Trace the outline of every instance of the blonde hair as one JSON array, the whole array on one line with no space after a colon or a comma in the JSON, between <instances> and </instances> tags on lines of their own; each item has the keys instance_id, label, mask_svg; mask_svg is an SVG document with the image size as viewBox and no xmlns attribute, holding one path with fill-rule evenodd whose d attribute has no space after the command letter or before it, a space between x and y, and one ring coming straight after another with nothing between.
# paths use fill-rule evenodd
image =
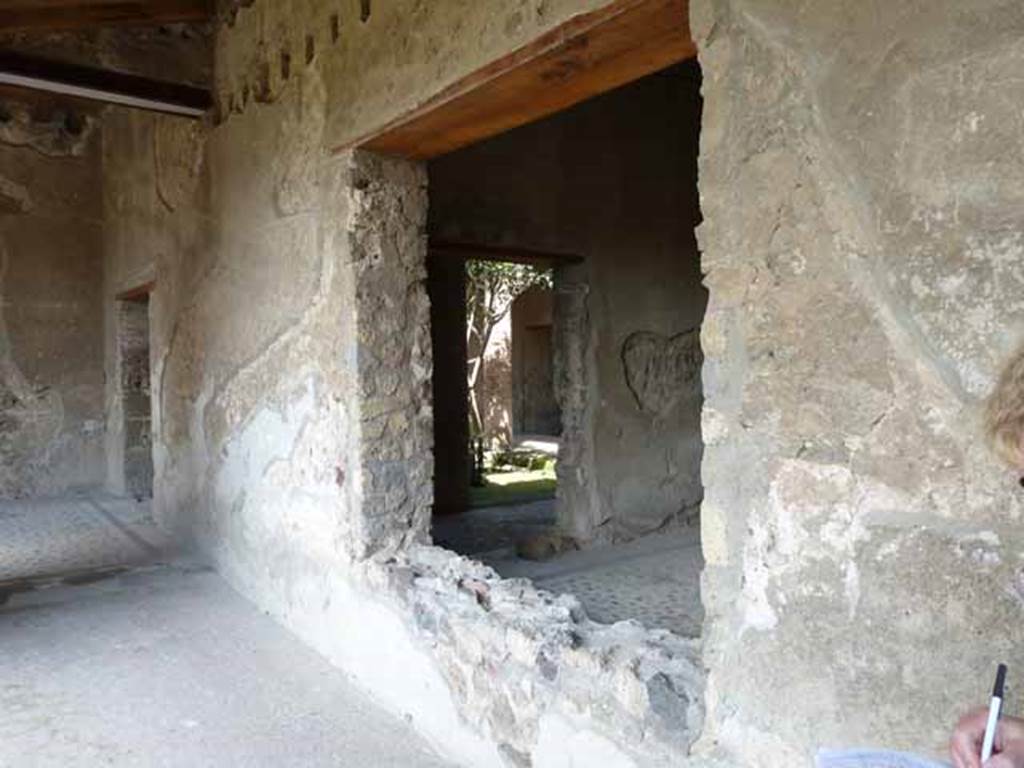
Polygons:
<instances>
[{"instance_id":1,"label":"blonde hair","mask_svg":"<svg viewBox=\"0 0 1024 768\"><path fill-rule=\"evenodd\" d=\"M1005 364L994 389L985 403L985 426L987 435L994 450L1004 461L1015 467L1024 467L1024 345L1022 345Z\"/></svg>"}]
</instances>

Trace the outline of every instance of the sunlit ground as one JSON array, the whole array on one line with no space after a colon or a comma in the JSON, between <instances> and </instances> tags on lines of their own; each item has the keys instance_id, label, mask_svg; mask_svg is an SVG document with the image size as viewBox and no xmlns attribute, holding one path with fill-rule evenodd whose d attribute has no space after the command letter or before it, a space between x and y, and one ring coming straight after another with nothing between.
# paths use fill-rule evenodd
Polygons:
<instances>
[{"instance_id":1,"label":"sunlit ground","mask_svg":"<svg viewBox=\"0 0 1024 768\"><path fill-rule=\"evenodd\" d=\"M470 487L470 504L475 507L523 503L549 498L555 496L556 480L554 465L552 463L542 469L530 470L515 468L508 471L489 470L484 473L485 487Z\"/></svg>"}]
</instances>

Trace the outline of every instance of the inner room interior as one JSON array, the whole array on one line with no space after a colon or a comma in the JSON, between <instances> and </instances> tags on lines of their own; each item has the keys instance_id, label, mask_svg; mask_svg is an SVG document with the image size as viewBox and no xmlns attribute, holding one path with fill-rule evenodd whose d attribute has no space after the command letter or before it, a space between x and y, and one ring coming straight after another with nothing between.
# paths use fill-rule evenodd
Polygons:
<instances>
[{"instance_id":1,"label":"inner room interior","mask_svg":"<svg viewBox=\"0 0 1024 768\"><path fill-rule=\"evenodd\" d=\"M121 414L121 443L124 493L140 501L153 498L152 411L149 304L150 292L148 287L125 294L118 301L117 324L118 368L118 389Z\"/></svg>"},{"instance_id":2,"label":"inner room interior","mask_svg":"<svg viewBox=\"0 0 1024 768\"><path fill-rule=\"evenodd\" d=\"M700 221L696 174L701 106L699 65L688 60L540 120L429 161L429 279L435 371L435 512L433 533L436 543L488 563L505 577L530 577L544 590L575 593L593 619L609 623L630 618L692 637L700 634L700 552L701 372L700 329L706 303L694 230ZM454 379L473 379L474 350L466 348L465 281L474 257L485 263L506 258L537 269L551 268L549 347L555 415L547 414L547 425L557 427L557 497L537 500L510 498L511 503L473 506L472 489L460 500L459 491L471 484L477 448L464 433L475 417L463 407L469 386ZM517 387L516 321L511 312L510 399L542 396ZM513 406L508 431L508 446L520 450L536 436L516 422ZM522 281L522 303L544 304L544 288ZM535 335L544 334L544 306L522 307L539 315ZM524 410L544 411L548 406L538 401Z\"/></svg>"}]
</instances>

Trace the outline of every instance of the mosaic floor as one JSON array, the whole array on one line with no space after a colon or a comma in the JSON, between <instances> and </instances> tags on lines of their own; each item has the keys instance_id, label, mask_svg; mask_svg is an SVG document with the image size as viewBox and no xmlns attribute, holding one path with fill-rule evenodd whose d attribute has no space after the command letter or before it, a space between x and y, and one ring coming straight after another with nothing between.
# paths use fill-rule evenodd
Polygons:
<instances>
[{"instance_id":1,"label":"mosaic floor","mask_svg":"<svg viewBox=\"0 0 1024 768\"><path fill-rule=\"evenodd\" d=\"M488 507L469 510L462 514L440 518L433 523L433 538L437 545L456 552L481 558L486 555L491 557L514 556L516 543L553 527L556 521L554 501L549 499L525 504Z\"/></svg>"},{"instance_id":2,"label":"mosaic floor","mask_svg":"<svg viewBox=\"0 0 1024 768\"><path fill-rule=\"evenodd\" d=\"M0 503L0 582L50 577L153 562L169 544L169 540L152 522L149 503L103 495L85 495L69 498L6 502Z\"/></svg>"},{"instance_id":3,"label":"mosaic floor","mask_svg":"<svg viewBox=\"0 0 1024 768\"><path fill-rule=\"evenodd\" d=\"M698 529L692 529L649 535L625 544L566 553L546 562L532 562L516 557L515 543L555 524L554 501L545 501L523 505L477 509L456 517L445 518L435 523L434 538L439 545L481 559L507 578L529 578L539 587L555 593L571 593L578 597L591 618L605 624L633 618L649 628L665 628L687 637L700 636L704 611L700 599L700 576L703 566Z\"/></svg>"}]
</instances>

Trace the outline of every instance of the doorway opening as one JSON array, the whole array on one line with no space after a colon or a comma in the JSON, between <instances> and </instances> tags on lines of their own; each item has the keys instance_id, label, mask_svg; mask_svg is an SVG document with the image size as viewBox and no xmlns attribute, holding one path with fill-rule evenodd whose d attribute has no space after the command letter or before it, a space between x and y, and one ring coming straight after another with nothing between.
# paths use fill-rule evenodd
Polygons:
<instances>
[{"instance_id":1,"label":"doorway opening","mask_svg":"<svg viewBox=\"0 0 1024 768\"><path fill-rule=\"evenodd\" d=\"M505 577L528 577L546 590L575 593L593 619L608 622L630 619L689 636L699 635L703 617L698 590L702 563L699 542L702 391L700 333L706 302L694 229L700 220L696 178L701 102L699 65L686 60L556 114L429 161L430 294L433 302L436 493L435 542L491 565ZM471 499L446 498L443 485L459 448L467 458L458 471L472 478L474 446L451 436L475 416L451 411L452 380L478 352L461 338L471 317L441 317L446 308L465 313L446 293L466 295L475 260L486 248L496 253L575 255L553 262L549 286L525 286L510 306L507 321L509 342L499 408L488 394L480 405L486 433L505 426L514 446L527 443L536 432L556 432L556 500L474 508ZM490 358L483 354L483 382L487 384ZM499 361L489 371L503 371Z\"/></svg>"},{"instance_id":2,"label":"doorway opening","mask_svg":"<svg viewBox=\"0 0 1024 768\"><path fill-rule=\"evenodd\" d=\"M118 390L122 415L122 444L123 480L125 493L140 501L153 498L154 468L152 450L152 410L150 345L150 319L149 314L151 285L120 295L117 304Z\"/></svg>"},{"instance_id":3,"label":"doorway opening","mask_svg":"<svg viewBox=\"0 0 1024 768\"><path fill-rule=\"evenodd\" d=\"M703 564L700 547L702 366L701 327L707 302L695 233L700 217L697 171L701 117L701 75L684 0L617 0L593 11L579 14L532 43L467 75L387 126L346 146L426 163L428 175L428 283L432 309L435 463L433 525L434 541L492 565L502 577L529 577L546 590L575 593L592 619L605 623L628 619L688 636L700 635L703 618L698 588ZM555 264L551 333L552 375L560 419L554 512L537 522L541 530L498 550L459 545L450 531L472 522L466 479L473 470L466 404L465 273L462 261L440 257L451 244L478 252L577 255L575 262Z\"/></svg>"},{"instance_id":4,"label":"doorway opening","mask_svg":"<svg viewBox=\"0 0 1024 768\"><path fill-rule=\"evenodd\" d=\"M555 527L556 470L561 436L561 411L555 391L554 324L555 265L570 260L567 256L434 239L428 259L432 329L435 357L433 388L435 415L435 542L452 550L480 557L514 556L532 541Z\"/></svg>"}]
</instances>

